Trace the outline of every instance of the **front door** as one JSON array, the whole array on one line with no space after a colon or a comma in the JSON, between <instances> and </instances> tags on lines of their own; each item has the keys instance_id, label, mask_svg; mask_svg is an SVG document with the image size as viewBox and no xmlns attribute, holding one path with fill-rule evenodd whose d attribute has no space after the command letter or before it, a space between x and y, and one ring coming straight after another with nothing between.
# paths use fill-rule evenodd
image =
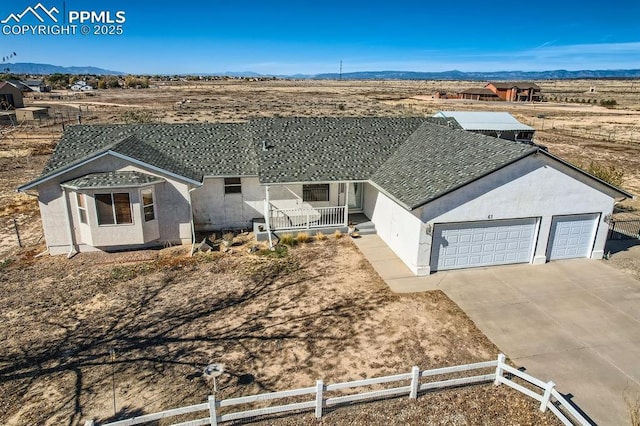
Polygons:
<instances>
[{"instance_id":1,"label":"front door","mask_svg":"<svg viewBox=\"0 0 640 426\"><path fill-rule=\"evenodd\" d=\"M364 187L363 183L340 183L338 187L338 201L339 205L343 206L348 195L348 210L356 212L362 210L363 202L363 195Z\"/></svg>"},{"instance_id":2,"label":"front door","mask_svg":"<svg viewBox=\"0 0 640 426\"><path fill-rule=\"evenodd\" d=\"M363 191L364 187L362 183L359 182L355 183L348 183L348 205L349 211L355 211L362 210L363 196Z\"/></svg>"}]
</instances>

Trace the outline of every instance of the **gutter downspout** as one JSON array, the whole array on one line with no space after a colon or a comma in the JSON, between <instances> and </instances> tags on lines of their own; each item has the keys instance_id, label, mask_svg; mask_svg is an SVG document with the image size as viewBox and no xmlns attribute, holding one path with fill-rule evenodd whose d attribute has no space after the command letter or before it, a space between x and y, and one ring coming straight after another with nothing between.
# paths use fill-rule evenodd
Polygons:
<instances>
[{"instance_id":1,"label":"gutter downspout","mask_svg":"<svg viewBox=\"0 0 640 426\"><path fill-rule=\"evenodd\" d=\"M265 201L265 221L266 229L268 234L269 246L270 249L273 249L273 245L271 229L270 224L270 209L269 190L269 186L267 185L265 190L266 194Z\"/></svg>"},{"instance_id":2,"label":"gutter downspout","mask_svg":"<svg viewBox=\"0 0 640 426\"><path fill-rule=\"evenodd\" d=\"M66 210L67 216L67 227L69 239L70 249L69 253L67 254L67 258L70 259L78 253L78 250L76 246L74 230L73 229L73 223L71 213L71 209L69 201L69 194L67 188L63 188L64 195L65 199Z\"/></svg>"},{"instance_id":3,"label":"gutter downspout","mask_svg":"<svg viewBox=\"0 0 640 426\"><path fill-rule=\"evenodd\" d=\"M195 228L193 215L193 211L191 195L192 191L196 190L199 187L195 187L188 190L188 200L190 211L190 223L191 229L192 245L191 252L190 256L192 257L194 254L196 241L195 232Z\"/></svg>"}]
</instances>

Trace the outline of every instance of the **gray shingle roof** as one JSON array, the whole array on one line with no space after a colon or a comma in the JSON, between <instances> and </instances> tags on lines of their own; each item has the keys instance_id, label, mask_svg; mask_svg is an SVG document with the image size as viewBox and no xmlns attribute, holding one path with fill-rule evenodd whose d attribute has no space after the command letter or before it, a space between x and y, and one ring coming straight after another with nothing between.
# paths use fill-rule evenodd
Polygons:
<instances>
[{"instance_id":1,"label":"gray shingle roof","mask_svg":"<svg viewBox=\"0 0 640 426\"><path fill-rule=\"evenodd\" d=\"M109 150L194 181L201 181L204 175L229 176L257 175L255 153L244 136L244 125L240 123L219 123L215 124L153 124L131 125L80 125L68 127L45 168L41 177L52 175L73 165L94 157Z\"/></svg>"},{"instance_id":2,"label":"gray shingle roof","mask_svg":"<svg viewBox=\"0 0 640 426\"><path fill-rule=\"evenodd\" d=\"M406 207L412 209L536 151L536 147L467 132L436 124L449 124L437 118L269 118L252 120L246 123L218 124L83 125L68 128L40 178L22 189L106 152L111 151L199 183L206 176L258 176L261 184L305 182L365 181L370 180ZM75 183L91 184L90 180L102 181L102 176ZM114 175L108 178L115 182L121 178Z\"/></svg>"},{"instance_id":3,"label":"gray shingle roof","mask_svg":"<svg viewBox=\"0 0 640 426\"><path fill-rule=\"evenodd\" d=\"M538 150L531 146L455 129L424 124L372 175L371 180L408 209L413 209L498 169Z\"/></svg>"},{"instance_id":4,"label":"gray shingle roof","mask_svg":"<svg viewBox=\"0 0 640 426\"><path fill-rule=\"evenodd\" d=\"M135 171L125 171L121 172L117 172L95 173L86 175L66 182L61 185L74 189L93 189L119 187L138 187L164 181L164 179L151 175Z\"/></svg>"},{"instance_id":5,"label":"gray shingle roof","mask_svg":"<svg viewBox=\"0 0 640 426\"><path fill-rule=\"evenodd\" d=\"M367 180L384 161L418 128L423 124L425 118L351 118L274 118L253 120L247 124L258 159L258 172L261 183L350 181ZM263 141L269 147L263 151Z\"/></svg>"}]
</instances>

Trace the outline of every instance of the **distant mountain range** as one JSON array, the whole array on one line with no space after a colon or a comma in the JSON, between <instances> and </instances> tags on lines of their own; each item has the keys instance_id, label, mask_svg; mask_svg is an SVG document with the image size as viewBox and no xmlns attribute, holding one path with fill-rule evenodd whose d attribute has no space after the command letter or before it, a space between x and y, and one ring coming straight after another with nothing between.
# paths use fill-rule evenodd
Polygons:
<instances>
[{"instance_id":1,"label":"distant mountain range","mask_svg":"<svg viewBox=\"0 0 640 426\"><path fill-rule=\"evenodd\" d=\"M339 79L337 78L356 80L470 80L544 80L567 79L598 78L640 78L640 69L632 70L591 70L569 71L565 70L537 71L528 72L522 71L473 72L464 72L455 70L442 72L385 71L369 71L346 73L341 74L335 73L319 74L312 77L319 79Z\"/></svg>"},{"instance_id":2,"label":"distant mountain range","mask_svg":"<svg viewBox=\"0 0 640 426\"><path fill-rule=\"evenodd\" d=\"M401 71L371 71L353 72L340 74L336 73L283 75L263 74L250 71L238 72L198 73L192 75L213 76L252 77L256 78L265 77L270 77L304 79L332 79L359 80L479 80L483 81L494 80L547 80L564 79L605 78L640 78L640 69L632 69L630 70L586 70L572 71L562 70L540 71L508 71L486 72L464 72L455 70L439 72ZM20 74L37 74L44 75L58 73L66 74L95 75L124 75L124 72L107 70L90 66L76 66L66 67L47 64L29 63L0 63L2 69L9 68L11 73Z\"/></svg>"},{"instance_id":3,"label":"distant mountain range","mask_svg":"<svg viewBox=\"0 0 640 426\"><path fill-rule=\"evenodd\" d=\"M17 74L47 75L56 73L65 74L88 75L124 75L125 73L118 71L105 70L105 69L89 66L76 66L66 67L48 64L30 63L0 63L0 69L4 70L8 68L10 73Z\"/></svg>"}]
</instances>

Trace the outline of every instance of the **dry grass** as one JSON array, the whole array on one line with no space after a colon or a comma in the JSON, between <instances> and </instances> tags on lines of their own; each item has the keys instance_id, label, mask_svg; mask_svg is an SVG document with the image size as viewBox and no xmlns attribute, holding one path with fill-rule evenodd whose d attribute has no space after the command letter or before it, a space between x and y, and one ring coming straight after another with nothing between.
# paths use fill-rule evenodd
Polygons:
<instances>
[{"instance_id":1,"label":"dry grass","mask_svg":"<svg viewBox=\"0 0 640 426\"><path fill-rule=\"evenodd\" d=\"M629 395L625 395L624 398L627 409L629 414L629 418L631 426L640 426L640 396L633 397Z\"/></svg>"},{"instance_id":2,"label":"dry grass","mask_svg":"<svg viewBox=\"0 0 640 426\"><path fill-rule=\"evenodd\" d=\"M299 244L302 244L307 243L311 241L311 238L307 232L298 232L295 237L295 241Z\"/></svg>"},{"instance_id":3,"label":"dry grass","mask_svg":"<svg viewBox=\"0 0 640 426\"><path fill-rule=\"evenodd\" d=\"M296 244L296 239L294 235L289 233L284 233L286 234L281 235L279 239L279 244L280 244L288 246L292 246Z\"/></svg>"}]
</instances>

